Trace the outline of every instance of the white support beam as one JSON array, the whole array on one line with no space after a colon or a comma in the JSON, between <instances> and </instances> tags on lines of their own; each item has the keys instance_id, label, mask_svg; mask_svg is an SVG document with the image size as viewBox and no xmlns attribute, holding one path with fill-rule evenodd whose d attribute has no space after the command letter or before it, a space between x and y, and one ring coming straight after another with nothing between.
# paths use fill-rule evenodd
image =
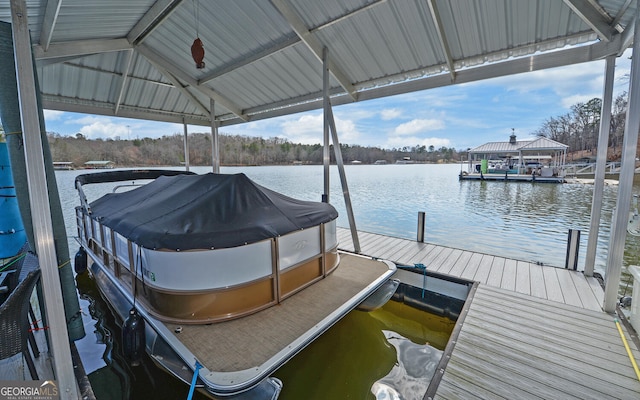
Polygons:
<instances>
[{"instance_id":1,"label":"white support beam","mask_svg":"<svg viewBox=\"0 0 640 400\"><path fill-rule=\"evenodd\" d=\"M450 47L447 40L446 35L442 21L436 5L435 0L428 0L427 2L429 7L432 19L436 27L437 32L440 45L444 53L446 62L451 78L452 82L454 82L456 73L455 74L454 62L451 54Z\"/></svg>"},{"instance_id":2,"label":"white support beam","mask_svg":"<svg viewBox=\"0 0 640 400\"><path fill-rule=\"evenodd\" d=\"M218 123L215 118L215 100L210 98L210 106L211 112L210 117L210 121L212 140L212 172L217 174L220 173L220 167L219 144L219 140Z\"/></svg>"},{"instance_id":3,"label":"white support beam","mask_svg":"<svg viewBox=\"0 0 640 400\"><path fill-rule=\"evenodd\" d=\"M607 256L604 298L604 312L614 313L616 309L627 229L635 170L635 163L638 139L638 133L640 129L640 113L634 112L627 112L626 116L618 190L614 212ZM629 83L628 102L628 110L640 110L640 90L637 86L640 82L640 60L637 56L632 58ZM637 55L640 50L640 31L636 29L634 39L633 52ZM640 23L640 8L636 8L635 16L636 26Z\"/></svg>"},{"instance_id":4,"label":"white support beam","mask_svg":"<svg viewBox=\"0 0 640 400\"><path fill-rule=\"evenodd\" d=\"M186 83L206 96L215 101L237 116L245 122L249 120L248 116L243 114L241 108L225 97L214 90L203 85L199 85L196 79L190 76L172 63L165 59L145 45L136 46L136 50L155 66L160 68L164 71Z\"/></svg>"},{"instance_id":5,"label":"white support beam","mask_svg":"<svg viewBox=\"0 0 640 400\"><path fill-rule=\"evenodd\" d=\"M285 0L271 0L272 3L278 10L307 47L308 47L321 63L323 59L323 50L324 46L305 25L304 22L292 8L287 4ZM328 60L329 69L331 73L353 100L357 100L357 94L353 85L346 75L332 60Z\"/></svg>"},{"instance_id":6,"label":"white support beam","mask_svg":"<svg viewBox=\"0 0 640 400\"><path fill-rule=\"evenodd\" d=\"M50 45L57 20L62 2L62 0L50 0L46 2L46 7L43 20L41 27L40 38L40 45L45 51L48 50L49 46Z\"/></svg>"},{"instance_id":7,"label":"white support beam","mask_svg":"<svg viewBox=\"0 0 640 400\"><path fill-rule=\"evenodd\" d=\"M128 42L134 45L140 45L152 31L162 24L162 22L172 14L175 10L184 0L157 0L148 11L135 25L129 32L127 36Z\"/></svg>"},{"instance_id":8,"label":"white support beam","mask_svg":"<svg viewBox=\"0 0 640 400\"><path fill-rule=\"evenodd\" d=\"M131 67L131 63L133 55L133 50L129 50L126 57L125 63L125 67L123 70L121 82L117 100L116 101L114 109L114 112L117 116L119 108L122 102L128 79L129 72Z\"/></svg>"},{"instance_id":9,"label":"white support beam","mask_svg":"<svg viewBox=\"0 0 640 400\"><path fill-rule=\"evenodd\" d=\"M35 73L33 66L30 37L27 18L28 13L25 0L11 0L12 30L18 92L27 177L34 234L34 245L37 253L41 271L41 279L45 303L45 311L48 322L49 348L61 398L68 399L80 399L79 390L75 378L63 301L55 247L49 196L45 171L41 133L44 128L40 124L36 90Z\"/></svg>"},{"instance_id":10,"label":"white support beam","mask_svg":"<svg viewBox=\"0 0 640 400\"><path fill-rule=\"evenodd\" d=\"M43 46L39 45L33 46L34 56L36 60L41 60L45 59L58 58L79 57L94 54L132 49L132 45L125 39L101 39L99 40L85 40L51 44L47 51Z\"/></svg>"},{"instance_id":11,"label":"white support beam","mask_svg":"<svg viewBox=\"0 0 640 400\"><path fill-rule=\"evenodd\" d=\"M616 56L612 55L606 58L603 93L597 150L596 167L594 177L594 186L591 211L590 224L585 261L584 274L587 276L593 276L594 271L601 215L601 211L603 200L604 185L609 137L615 68L615 60Z\"/></svg>"},{"instance_id":12,"label":"white support beam","mask_svg":"<svg viewBox=\"0 0 640 400\"><path fill-rule=\"evenodd\" d=\"M621 56L627 48L632 47L635 30L635 20L632 20L625 28L621 35L622 36L621 41L621 47L619 53L618 51L618 56Z\"/></svg>"},{"instance_id":13,"label":"white support beam","mask_svg":"<svg viewBox=\"0 0 640 400\"><path fill-rule=\"evenodd\" d=\"M612 20L604 15L587 0L564 0L564 3L588 25L594 30L601 40L608 41L612 40L612 37L615 31L614 27L610 26Z\"/></svg>"}]
</instances>

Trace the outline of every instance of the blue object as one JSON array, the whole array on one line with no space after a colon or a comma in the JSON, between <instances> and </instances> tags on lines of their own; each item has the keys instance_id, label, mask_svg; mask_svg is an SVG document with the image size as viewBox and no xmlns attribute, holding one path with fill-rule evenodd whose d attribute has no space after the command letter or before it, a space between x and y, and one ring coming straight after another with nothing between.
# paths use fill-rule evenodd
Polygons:
<instances>
[{"instance_id":1,"label":"blue object","mask_svg":"<svg viewBox=\"0 0 640 400\"><path fill-rule=\"evenodd\" d=\"M423 299L425 295L427 275L426 274L426 267L424 264L420 263L416 263L415 265L414 263L415 268L422 269L423 271L423 282L422 293L422 297Z\"/></svg>"},{"instance_id":2,"label":"blue object","mask_svg":"<svg viewBox=\"0 0 640 400\"><path fill-rule=\"evenodd\" d=\"M202 366L196 359L194 373L190 387L190 389L188 395L187 400L191 400L193 396L195 389L197 381L199 371L202 367Z\"/></svg>"},{"instance_id":3,"label":"blue object","mask_svg":"<svg viewBox=\"0 0 640 400\"><path fill-rule=\"evenodd\" d=\"M19 209L15 189L6 142L0 142L0 258L7 258L12 257L19 253L26 242L26 236Z\"/></svg>"}]
</instances>

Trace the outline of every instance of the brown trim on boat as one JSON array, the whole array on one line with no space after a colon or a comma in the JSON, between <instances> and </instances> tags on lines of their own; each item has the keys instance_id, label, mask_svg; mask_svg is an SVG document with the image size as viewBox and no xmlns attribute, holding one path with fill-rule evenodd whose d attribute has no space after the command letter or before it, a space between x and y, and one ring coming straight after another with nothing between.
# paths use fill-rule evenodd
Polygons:
<instances>
[{"instance_id":1,"label":"brown trim on boat","mask_svg":"<svg viewBox=\"0 0 640 400\"><path fill-rule=\"evenodd\" d=\"M219 322L241 317L261 310L276 304L273 294L273 277L269 276L250 283L229 288L219 289L203 292L187 292L163 291L145 284L138 280L136 299L144 302L150 312L158 319L167 322L189 324L197 324Z\"/></svg>"}]
</instances>

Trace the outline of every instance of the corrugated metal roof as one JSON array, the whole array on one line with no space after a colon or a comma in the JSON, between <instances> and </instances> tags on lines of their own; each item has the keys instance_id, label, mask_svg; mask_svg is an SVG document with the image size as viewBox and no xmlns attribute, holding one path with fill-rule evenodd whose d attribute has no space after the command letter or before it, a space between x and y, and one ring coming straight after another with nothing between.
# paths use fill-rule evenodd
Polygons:
<instances>
[{"instance_id":1,"label":"corrugated metal roof","mask_svg":"<svg viewBox=\"0 0 640 400\"><path fill-rule=\"evenodd\" d=\"M322 94L322 47L328 49L332 101L334 105L580 62L620 53L630 44L629 28L637 3L623 0L456 0L242 0L238 1L218 0L29 0L26 4L45 108L147 119L210 125L210 99L215 99L215 116L224 125L319 108ZM196 35L202 39L206 52L204 69L196 69L189 50ZM0 21L11 22L9 0L0 0Z\"/></svg>"},{"instance_id":2,"label":"corrugated metal roof","mask_svg":"<svg viewBox=\"0 0 640 400\"><path fill-rule=\"evenodd\" d=\"M541 137L534 140L509 142L490 142L469 150L469 154L497 154L518 153L522 151L543 151L547 152L552 151L561 151L566 150L569 146L544 137Z\"/></svg>"}]
</instances>

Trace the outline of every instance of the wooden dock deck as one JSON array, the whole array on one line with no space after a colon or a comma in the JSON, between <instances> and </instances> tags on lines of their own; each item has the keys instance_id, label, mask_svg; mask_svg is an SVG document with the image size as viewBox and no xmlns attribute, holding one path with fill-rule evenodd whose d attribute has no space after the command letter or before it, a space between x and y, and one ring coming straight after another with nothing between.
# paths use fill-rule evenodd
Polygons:
<instances>
[{"instance_id":1,"label":"wooden dock deck","mask_svg":"<svg viewBox=\"0 0 640 400\"><path fill-rule=\"evenodd\" d=\"M603 291L596 279L586 277L580 272L538 265L527 262L376 234L359 232L361 253L403 264L423 263L428 270L480 282L472 299L465 307L466 315L446 367L435 374L440 381L434 394L428 399L640 399L640 384L619 334L613 316L602 311ZM341 250L354 250L349 229L339 228L338 235ZM640 359L640 353L626 328L622 328L636 361Z\"/></svg>"}]
</instances>

